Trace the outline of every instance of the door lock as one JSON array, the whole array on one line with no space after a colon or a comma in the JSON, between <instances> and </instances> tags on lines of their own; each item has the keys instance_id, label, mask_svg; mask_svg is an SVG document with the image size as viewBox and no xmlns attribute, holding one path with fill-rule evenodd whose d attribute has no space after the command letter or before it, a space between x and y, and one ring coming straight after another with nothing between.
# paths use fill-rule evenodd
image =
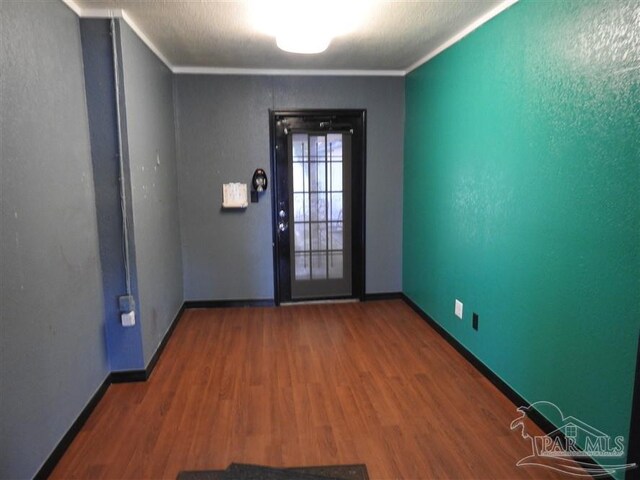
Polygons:
<instances>
[{"instance_id":1,"label":"door lock","mask_svg":"<svg viewBox=\"0 0 640 480\"><path fill-rule=\"evenodd\" d=\"M280 232L284 232L286 231L288 226L287 225L285 222L280 222L278 225L278 229Z\"/></svg>"}]
</instances>

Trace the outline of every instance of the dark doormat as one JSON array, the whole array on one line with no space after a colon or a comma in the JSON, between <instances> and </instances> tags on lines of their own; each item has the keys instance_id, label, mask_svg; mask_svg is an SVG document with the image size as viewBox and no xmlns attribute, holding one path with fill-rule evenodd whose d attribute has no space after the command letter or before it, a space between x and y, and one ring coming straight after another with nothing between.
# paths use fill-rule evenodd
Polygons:
<instances>
[{"instance_id":1,"label":"dark doormat","mask_svg":"<svg viewBox=\"0 0 640 480\"><path fill-rule=\"evenodd\" d=\"M364 464L352 465L339 465L285 468L276 468L253 465L232 463L226 470L184 471L178 474L177 480L369 480L367 469Z\"/></svg>"}]
</instances>

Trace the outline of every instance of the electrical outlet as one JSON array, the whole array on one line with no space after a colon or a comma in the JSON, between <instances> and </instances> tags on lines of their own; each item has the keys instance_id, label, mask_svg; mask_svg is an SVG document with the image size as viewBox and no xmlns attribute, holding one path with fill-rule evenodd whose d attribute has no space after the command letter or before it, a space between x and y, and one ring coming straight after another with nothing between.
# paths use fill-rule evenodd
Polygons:
<instances>
[{"instance_id":1,"label":"electrical outlet","mask_svg":"<svg viewBox=\"0 0 640 480\"><path fill-rule=\"evenodd\" d=\"M461 319L463 318L463 303L456 299L455 302L455 306L454 311L455 315Z\"/></svg>"},{"instance_id":2,"label":"electrical outlet","mask_svg":"<svg viewBox=\"0 0 640 480\"><path fill-rule=\"evenodd\" d=\"M131 312L123 313L121 315L121 322L124 327L131 327L135 325L135 313L136 312L132 311Z\"/></svg>"},{"instance_id":3,"label":"electrical outlet","mask_svg":"<svg viewBox=\"0 0 640 480\"><path fill-rule=\"evenodd\" d=\"M477 331L478 329L479 318L478 314L474 312L472 318L472 325L473 329Z\"/></svg>"}]
</instances>

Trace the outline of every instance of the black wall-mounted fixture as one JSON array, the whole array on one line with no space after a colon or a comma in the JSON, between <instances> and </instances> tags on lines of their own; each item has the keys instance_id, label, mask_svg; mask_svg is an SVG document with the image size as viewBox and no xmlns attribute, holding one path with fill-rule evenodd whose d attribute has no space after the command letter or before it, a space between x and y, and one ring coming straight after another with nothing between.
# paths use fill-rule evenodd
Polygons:
<instances>
[{"instance_id":1,"label":"black wall-mounted fixture","mask_svg":"<svg viewBox=\"0 0 640 480\"><path fill-rule=\"evenodd\" d=\"M264 192L267 188L268 182L266 173L263 169L259 168L255 170L252 180L251 203L258 203L259 197L259 193Z\"/></svg>"}]
</instances>

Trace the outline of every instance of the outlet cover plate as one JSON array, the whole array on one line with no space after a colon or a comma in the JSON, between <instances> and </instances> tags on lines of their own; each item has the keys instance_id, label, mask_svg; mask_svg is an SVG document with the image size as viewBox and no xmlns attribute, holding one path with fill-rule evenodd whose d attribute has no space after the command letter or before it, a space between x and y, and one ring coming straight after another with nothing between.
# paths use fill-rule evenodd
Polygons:
<instances>
[{"instance_id":1,"label":"outlet cover plate","mask_svg":"<svg viewBox=\"0 0 640 480\"><path fill-rule=\"evenodd\" d=\"M463 303L456 299L455 302L455 307L454 311L455 315L461 319L463 318Z\"/></svg>"},{"instance_id":2,"label":"outlet cover plate","mask_svg":"<svg viewBox=\"0 0 640 480\"><path fill-rule=\"evenodd\" d=\"M135 313L136 312L132 311L131 312L123 313L121 315L121 322L124 327L131 327L135 326Z\"/></svg>"}]
</instances>

